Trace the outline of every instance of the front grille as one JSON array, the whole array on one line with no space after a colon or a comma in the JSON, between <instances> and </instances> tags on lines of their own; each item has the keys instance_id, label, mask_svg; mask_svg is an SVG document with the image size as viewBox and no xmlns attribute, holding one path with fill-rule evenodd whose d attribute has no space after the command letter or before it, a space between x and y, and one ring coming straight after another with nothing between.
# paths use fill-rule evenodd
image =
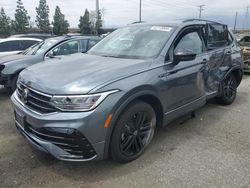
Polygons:
<instances>
[{"instance_id":1,"label":"front grille","mask_svg":"<svg viewBox=\"0 0 250 188\"><path fill-rule=\"evenodd\" d=\"M51 101L52 96L47 95L39 92L32 89L27 88L26 86L22 84L18 84L17 91L18 98L28 107L33 110L39 113L44 114L52 113L57 111L57 109L50 104L50 99Z\"/></svg>"},{"instance_id":2,"label":"front grille","mask_svg":"<svg viewBox=\"0 0 250 188\"><path fill-rule=\"evenodd\" d=\"M50 142L59 147L65 151L71 154L71 155L78 156L84 159L88 159L93 157L97 154L96 153L92 146L86 138L78 131L74 129L70 129L64 128L64 130L68 130L71 131L67 133L63 132L60 132L60 128L57 128L58 130L51 128L42 128L38 129L27 123L26 122L25 130L29 133L39 138L40 139Z\"/></svg>"}]
</instances>

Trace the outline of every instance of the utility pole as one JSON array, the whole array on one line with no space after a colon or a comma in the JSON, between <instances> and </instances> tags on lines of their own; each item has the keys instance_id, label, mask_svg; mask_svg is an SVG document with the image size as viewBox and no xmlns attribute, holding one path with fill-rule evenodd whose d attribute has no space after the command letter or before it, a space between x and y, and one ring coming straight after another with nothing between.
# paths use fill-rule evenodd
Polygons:
<instances>
[{"instance_id":1,"label":"utility pole","mask_svg":"<svg viewBox=\"0 0 250 188\"><path fill-rule=\"evenodd\" d=\"M245 28L247 29L249 27L248 22L249 24L248 19L249 10L250 6L247 6L246 9L245 24L246 24Z\"/></svg>"},{"instance_id":2,"label":"utility pole","mask_svg":"<svg viewBox=\"0 0 250 188\"><path fill-rule=\"evenodd\" d=\"M199 9L199 19L201 19L202 13L202 11L206 10L203 8L205 5L199 5L197 6Z\"/></svg>"},{"instance_id":3,"label":"utility pole","mask_svg":"<svg viewBox=\"0 0 250 188\"><path fill-rule=\"evenodd\" d=\"M100 22L99 21L99 0L96 0L96 23ZM96 34L98 34L98 28L96 27ZM98 24L96 24L97 27Z\"/></svg>"},{"instance_id":4,"label":"utility pole","mask_svg":"<svg viewBox=\"0 0 250 188\"><path fill-rule=\"evenodd\" d=\"M234 33L236 31L237 21L238 16L238 12L236 12L235 18L234 29Z\"/></svg>"},{"instance_id":5,"label":"utility pole","mask_svg":"<svg viewBox=\"0 0 250 188\"><path fill-rule=\"evenodd\" d=\"M139 10L139 22L141 22L141 8L142 8L141 4L141 0L138 1L140 1Z\"/></svg>"},{"instance_id":6,"label":"utility pole","mask_svg":"<svg viewBox=\"0 0 250 188\"><path fill-rule=\"evenodd\" d=\"M103 7L100 11L101 11L102 18L103 24L103 28L104 26L104 21L105 23L104 15L106 14L106 10L108 10Z\"/></svg>"}]
</instances>

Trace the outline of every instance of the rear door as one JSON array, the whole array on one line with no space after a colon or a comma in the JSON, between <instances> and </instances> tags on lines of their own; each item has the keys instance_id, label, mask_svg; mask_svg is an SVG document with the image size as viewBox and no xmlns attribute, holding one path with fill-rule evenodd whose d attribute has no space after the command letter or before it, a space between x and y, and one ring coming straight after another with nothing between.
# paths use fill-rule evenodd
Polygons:
<instances>
[{"instance_id":1,"label":"rear door","mask_svg":"<svg viewBox=\"0 0 250 188\"><path fill-rule=\"evenodd\" d=\"M229 37L229 33L226 25L219 24L215 23L210 23L206 25L205 33L205 37L207 49L209 56L209 58L207 64L207 74L205 75L206 85L206 89L207 93L212 95L217 93L218 91L220 82L222 78L226 73L230 67L232 63L232 59L231 56L233 52L232 53L231 43Z\"/></svg>"}]
</instances>

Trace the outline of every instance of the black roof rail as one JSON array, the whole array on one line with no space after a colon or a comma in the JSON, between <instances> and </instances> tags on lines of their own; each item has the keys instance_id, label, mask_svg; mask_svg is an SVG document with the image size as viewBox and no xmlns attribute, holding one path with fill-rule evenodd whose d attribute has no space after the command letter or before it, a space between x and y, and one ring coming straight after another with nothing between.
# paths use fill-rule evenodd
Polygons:
<instances>
[{"instance_id":1,"label":"black roof rail","mask_svg":"<svg viewBox=\"0 0 250 188\"><path fill-rule=\"evenodd\" d=\"M187 20L183 20L183 23L187 22L198 21L202 21L207 22L214 23L222 25L224 24L217 22L209 20L201 19L185 19Z\"/></svg>"}]
</instances>

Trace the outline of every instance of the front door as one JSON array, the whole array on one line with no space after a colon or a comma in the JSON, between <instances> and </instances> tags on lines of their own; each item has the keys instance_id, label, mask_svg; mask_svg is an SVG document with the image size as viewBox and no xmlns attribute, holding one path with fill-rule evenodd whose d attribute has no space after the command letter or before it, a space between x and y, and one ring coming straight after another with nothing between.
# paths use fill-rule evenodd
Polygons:
<instances>
[{"instance_id":1,"label":"front door","mask_svg":"<svg viewBox=\"0 0 250 188\"><path fill-rule=\"evenodd\" d=\"M178 38L175 42L172 52L172 57L174 53L175 54L185 53L190 54L196 54L195 59L186 61L181 61L177 63L171 62L175 60L173 60L164 67L167 75L165 79L166 83L165 96L165 106L168 112L172 111L204 97L205 96L204 81L204 77L205 65L207 61L208 56L204 49L204 43L201 37L200 33L199 28L195 29L193 27L190 31L189 29L183 31L183 32Z\"/></svg>"}]
</instances>

